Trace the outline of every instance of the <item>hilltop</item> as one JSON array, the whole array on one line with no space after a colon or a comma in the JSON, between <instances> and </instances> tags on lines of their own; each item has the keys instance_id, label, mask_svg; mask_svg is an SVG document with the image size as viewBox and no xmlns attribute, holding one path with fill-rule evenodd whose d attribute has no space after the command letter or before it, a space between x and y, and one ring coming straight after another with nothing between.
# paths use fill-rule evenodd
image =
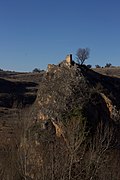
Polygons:
<instances>
[{"instance_id":1,"label":"hilltop","mask_svg":"<svg viewBox=\"0 0 120 180\"><path fill-rule=\"evenodd\" d=\"M50 180L62 179L69 180L82 180L95 179L100 180L111 179L120 179L120 175L119 171L120 165L119 159L120 153L120 94L120 79L117 72L117 77L109 76L97 72L84 65L80 65L74 62L71 55L57 65L48 65L47 70L41 73L12 73L0 74L0 130L1 136L0 150L1 148L0 156L1 160L0 167L0 178L4 180L8 178L12 180L31 179L35 180L39 179ZM11 164L8 164L8 159Z\"/></svg>"}]
</instances>

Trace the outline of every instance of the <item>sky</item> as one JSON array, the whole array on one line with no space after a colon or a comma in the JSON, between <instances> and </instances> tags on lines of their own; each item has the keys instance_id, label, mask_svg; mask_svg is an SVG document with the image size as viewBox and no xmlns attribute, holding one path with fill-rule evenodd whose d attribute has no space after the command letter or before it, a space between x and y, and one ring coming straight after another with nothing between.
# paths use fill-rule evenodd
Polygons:
<instances>
[{"instance_id":1,"label":"sky","mask_svg":"<svg viewBox=\"0 0 120 180\"><path fill-rule=\"evenodd\" d=\"M57 64L65 59L66 55L72 53L75 60L76 56L76 52L78 48L86 48L86 47L90 49L90 56L86 63L86 64L90 64L94 67L96 65L105 66L106 63L110 63L115 66L120 66L120 0L0 0L0 68L5 70L20 71L32 71L34 68L45 69L47 68L47 64Z\"/></svg>"}]
</instances>

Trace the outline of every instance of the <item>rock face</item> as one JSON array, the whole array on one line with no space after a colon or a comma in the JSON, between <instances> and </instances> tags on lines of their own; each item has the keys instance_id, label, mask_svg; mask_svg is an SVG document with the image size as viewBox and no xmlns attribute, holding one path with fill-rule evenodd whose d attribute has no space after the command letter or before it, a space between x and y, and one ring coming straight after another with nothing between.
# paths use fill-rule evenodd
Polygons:
<instances>
[{"instance_id":1,"label":"rock face","mask_svg":"<svg viewBox=\"0 0 120 180\"><path fill-rule=\"evenodd\" d=\"M39 85L34 82L13 82L3 79L0 80L2 87L0 91L1 95L0 103L1 107L1 128L0 133L2 133L1 144L1 152L0 156L3 162L0 165L1 179L9 179L13 180L20 179L28 179L39 180L37 179L52 180L60 179L71 180L73 179L78 180L86 180L90 179L105 180L107 176L109 180L115 179L120 179L120 172L119 174L120 162L118 161L120 154L120 141L119 137L120 133L120 117L119 113L120 105L120 97L119 93L120 89L120 79L101 75L95 72L83 65L76 64L72 59L71 54L63 61L57 65L48 65L47 71L43 74ZM2 142L5 132L7 132L8 137ZM7 156L10 160L12 166L7 165ZM16 127L14 132L11 127ZM4 120L6 119L10 120L7 122ZM9 145L9 150L6 149Z\"/></svg>"},{"instance_id":2,"label":"rock face","mask_svg":"<svg viewBox=\"0 0 120 180\"><path fill-rule=\"evenodd\" d=\"M101 75L92 71L85 66L81 66L73 62L68 65L68 61L65 60L58 65L49 65L47 71L44 75L42 82L38 91L36 100L34 104L30 122L28 129L29 135L28 139L32 137L32 141L28 142L28 146L38 156L33 155L31 159L35 159L30 163L30 158L28 164L34 165L34 168L40 171L40 172L33 175L29 173L34 169L29 169L27 173L34 179L42 177L46 179L61 179L61 173L64 179L90 179L92 175L94 179L105 179L106 175L113 178L115 174L110 175L108 169L113 167L111 162L114 162L114 169L117 166L116 161L118 164L118 168L120 165L117 161L117 159L120 154L119 147L120 149L119 130L119 125L120 121L119 112L119 102L120 80ZM100 170L97 169L96 173L92 174L97 167L96 163L99 161ZM39 159L42 163L37 166L35 162ZM46 175L43 177L41 173L42 167ZM106 174L100 173L106 167ZM101 164L104 160L108 163ZM118 172L117 176L118 180L120 176ZM93 165L95 168L91 169ZM89 167L85 164L88 163ZM45 154L42 154L44 150ZM108 152L109 156L106 156ZM84 160L81 159L81 155L82 157ZM35 121L31 120L35 119Z\"/></svg>"},{"instance_id":3,"label":"rock face","mask_svg":"<svg viewBox=\"0 0 120 180\"><path fill-rule=\"evenodd\" d=\"M118 85L116 89L116 85L120 83L120 79L116 79L116 84L114 84L115 80L111 78L111 79L104 76L96 73L84 66L81 67L79 64L74 63L69 59L71 63L70 63L68 67L68 59L67 59L60 64L55 66L55 65L50 68L49 69L44 75L42 83L38 92L37 98L35 103L38 110L37 119L38 122L42 122L45 121L50 120L55 123L54 124L58 122L61 122L62 116L68 112L69 112L76 108L84 110L85 108L85 114L88 111L86 107L89 107L90 103L91 105L91 109L93 105L94 110L94 114L95 112L99 115L95 118L99 120L99 116L101 109L102 111L100 117L102 116L103 121L111 119L110 118L111 115L112 117L113 110L116 106L116 113L119 108L119 104L120 100L119 94L120 86ZM116 90L117 92L115 97L111 96L111 93L115 94ZM92 111L91 114L89 114L87 118L92 115ZM113 84L111 88L110 87L111 84ZM98 107L100 109L97 109L97 105Z\"/></svg>"}]
</instances>

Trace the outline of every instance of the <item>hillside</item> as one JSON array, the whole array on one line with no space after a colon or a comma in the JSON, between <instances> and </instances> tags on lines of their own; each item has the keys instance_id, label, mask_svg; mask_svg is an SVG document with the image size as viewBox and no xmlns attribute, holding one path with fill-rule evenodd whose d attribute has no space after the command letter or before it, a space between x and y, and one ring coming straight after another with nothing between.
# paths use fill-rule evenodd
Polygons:
<instances>
[{"instance_id":1,"label":"hillside","mask_svg":"<svg viewBox=\"0 0 120 180\"><path fill-rule=\"evenodd\" d=\"M14 180L27 180L31 179L36 180L87 180L91 179L96 180L107 180L120 179L120 171L119 173L120 164L119 160L120 154L120 89L120 79L118 73L116 77L106 76L103 71L99 72L95 70L89 69L84 65L81 66L68 57L68 58L57 65L48 65L48 69L43 73L27 73L1 74L0 77L0 160L0 179L7 180L7 179Z\"/></svg>"},{"instance_id":2,"label":"hillside","mask_svg":"<svg viewBox=\"0 0 120 180\"><path fill-rule=\"evenodd\" d=\"M101 74L108 75L106 76L111 76L120 78L120 67L110 67L108 68L93 68L93 70Z\"/></svg>"}]
</instances>

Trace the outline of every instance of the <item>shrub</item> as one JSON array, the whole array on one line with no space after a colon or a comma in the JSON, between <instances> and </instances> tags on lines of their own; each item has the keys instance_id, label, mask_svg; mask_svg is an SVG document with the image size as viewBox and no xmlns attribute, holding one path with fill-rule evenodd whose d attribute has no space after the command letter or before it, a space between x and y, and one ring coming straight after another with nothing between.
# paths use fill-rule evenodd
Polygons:
<instances>
[{"instance_id":1,"label":"shrub","mask_svg":"<svg viewBox=\"0 0 120 180\"><path fill-rule=\"evenodd\" d=\"M31 72L36 73L36 72L39 73L42 71L40 69L36 68Z\"/></svg>"},{"instance_id":2,"label":"shrub","mask_svg":"<svg viewBox=\"0 0 120 180\"><path fill-rule=\"evenodd\" d=\"M110 63L106 63L105 68L111 67L112 64Z\"/></svg>"},{"instance_id":3,"label":"shrub","mask_svg":"<svg viewBox=\"0 0 120 180\"><path fill-rule=\"evenodd\" d=\"M89 69L92 68L92 65L88 64L87 66Z\"/></svg>"},{"instance_id":4,"label":"shrub","mask_svg":"<svg viewBox=\"0 0 120 180\"><path fill-rule=\"evenodd\" d=\"M101 66L99 65L95 65L96 68L101 68Z\"/></svg>"}]
</instances>

